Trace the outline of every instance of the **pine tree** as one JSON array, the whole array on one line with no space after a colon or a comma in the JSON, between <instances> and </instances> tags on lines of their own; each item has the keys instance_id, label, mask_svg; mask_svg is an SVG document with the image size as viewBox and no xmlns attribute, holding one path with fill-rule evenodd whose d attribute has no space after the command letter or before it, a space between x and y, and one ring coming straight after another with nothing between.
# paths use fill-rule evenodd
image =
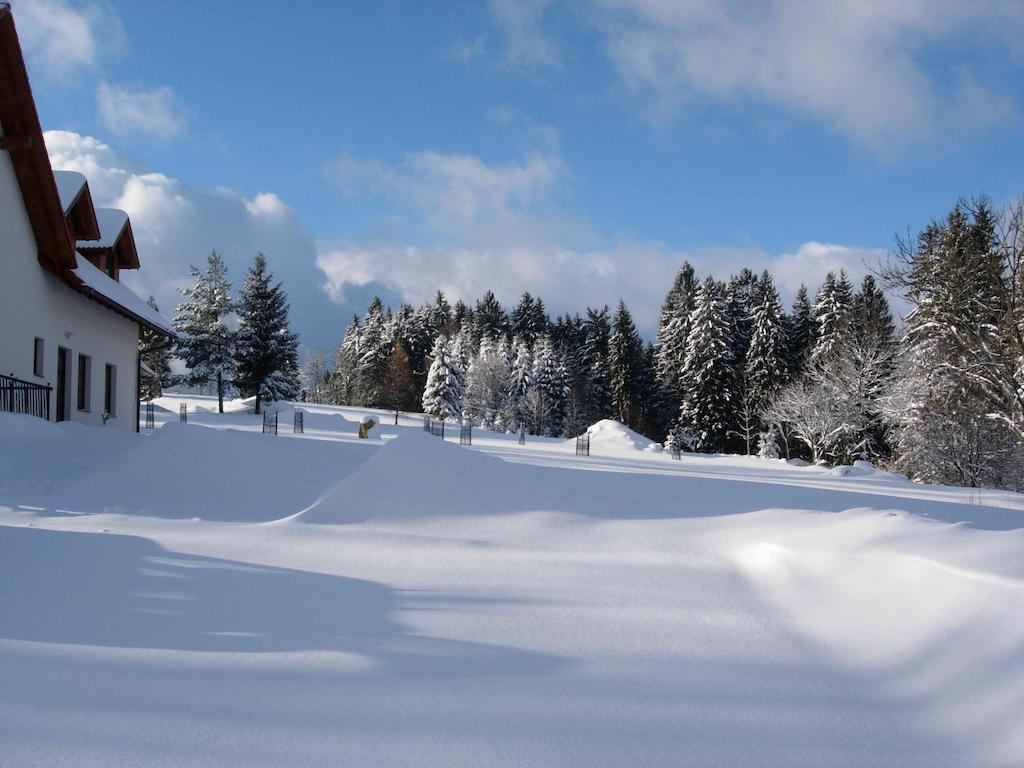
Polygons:
<instances>
[{"instance_id":1,"label":"pine tree","mask_svg":"<svg viewBox=\"0 0 1024 768\"><path fill-rule=\"evenodd\" d=\"M810 302L806 285L801 285L792 306L791 313L785 318L786 332L786 375L790 378L797 375L802 369L814 346L817 326L813 308Z\"/></svg>"},{"instance_id":2,"label":"pine tree","mask_svg":"<svg viewBox=\"0 0 1024 768\"><path fill-rule=\"evenodd\" d=\"M686 261L680 269L663 305L658 331L659 345L656 352L656 371L666 411L661 420L661 431L668 427L675 418L681 396L680 380L685 358L690 319L697 287L694 268Z\"/></svg>"},{"instance_id":3,"label":"pine tree","mask_svg":"<svg viewBox=\"0 0 1024 768\"><path fill-rule=\"evenodd\" d=\"M432 353L433 360L430 367L422 400L422 405L425 412L443 419L456 419L461 417L463 409L464 374L453 359L451 352L451 342L443 336L439 336L436 341Z\"/></svg>"},{"instance_id":4,"label":"pine tree","mask_svg":"<svg viewBox=\"0 0 1024 768\"><path fill-rule=\"evenodd\" d=\"M838 280L833 272L829 272L819 292L814 308L814 312L817 324L815 345L811 354L811 362L816 365L835 352L836 348L850 331L852 319L852 287L845 271L841 271Z\"/></svg>"},{"instance_id":5,"label":"pine tree","mask_svg":"<svg viewBox=\"0 0 1024 768\"><path fill-rule=\"evenodd\" d=\"M545 334L537 338L535 344L532 379L528 393L530 416L530 430L532 434L557 436L562 433L565 403L568 395L567 379L564 365L549 334Z\"/></svg>"},{"instance_id":6,"label":"pine tree","mask_svg":"<svg viewBox=\"0 0 1024 768\"><path fill-rule=\"evenodd\" d=\"M613 398L609 375L610 339L612 334L609 308L606 304L600 311L587 307L587 318L584 322L585 338L583 354L588 373L588 377L584 410L586 421L592 424L602 419L614 417Z\"/></svg>"},{"instance_id":7,"label":"pine tree","mask_svg":"<svg viewBox=\"0 0 1024 768\"><path fill-rule=\"evenodd\" d=\"M355 402L359 405L369 407L380 407L384 405L383 379L388 359L392 349L394 340L388 330L388 321L380 297L374 297L369 306L362 325L361 331L359 355L356 364L356 383Z\"/></svg>"},{"instance_id":8,"label":"pine tree","mask_svg":"<svg viewBox=\"0 0 1024 768\"><path fill-rule=\"evenodd\" d=\"M175 327L178 332L177 355L189 369L184 379L188 385L193 386L215 382L218 399L218 410L222 413L225 392L235 372L235 335L225 324L225 319L233 309L231 298L231 285L227 279L227 270L220 256L215 251L209 256L207 270L202 272L194 266L190 268L194 285L181 290L185 300L177 309Z\"/></svg>"},{"instance_id":9,"label":"pine tree","mask_svg":"<svg viewBox=\"0 0 1024 768\"><path fill-rule=\"evenodd\" d=\"M760 421L759 415L770 401L785 379L786 367L785 331L782 312L778 294L770 277L764 274L761 279L761 301L754 309L752 317L752 334L746 361L746 396L750 401L754 416Z\"/></svg>"},{"instance_id":10,"label":"pine tree","mask_svg":"<svg viewBox=\"0 0 1024 768\"><path fill-rule=\"evenodd\" d=\"M533 379L533 357L529 347L524 339L516 337L512 343L511 354L511 368L508 395L508 401L506 407L506 418L512 431L516 431L521 427L525 427L527 419L526 408L526 399L532 387Z\"/></svg>"},{"instance_id":11,"label":"pine tree","mask_svg":"<svg viewBox=\"0 0 1024 768\"><path fill-rule=\"evenodd\" d=\"M488 290L481 299L477 300L474 319L476 330L476 342L485 337L497 340L507 335L509 331L509 320L507 315L492 291Z\"/></svg>"},{"instance_id":12,"label":"pine tree","mask_svg":"<svg viewBox=\"0 0 1024 768\"><path fill-rule=\"evenodd\" d=\"M165 336L145 327L141 327L139 342L140 363L145 366L144 372L140 372L139 389L140 400L147 401L160 397L164 386L170 386L172 379L170 364L171 348L173 344ZM153 296L149 296L147 303L154 311L160 311Z\"/></svg>"},{"instance_id":13,"label":"pine tree","mask_svg":"<svg viewBox=\"0 0 1024 768\"><path fill-rule=\"evenodd\" d=\"M608 367L611 392L617 420L632 427L636 425L637 409L637 385L643 357L643 346L631 315L624 302L620 300L619 306L612 323L612 333L609 343Z\"/></svg>"},{"instance_id":14,"label":"pine tree","mask_svg":"<svg viewBox=\"0 0 1024 768\"><path fill-rule=\"evenodd\" d=\"M527 292L522 295L519 303L514 309L510 317L510 328L513 335L524 339L528 345L532 349L535 342L538 337L548 332L550 322L544 308L542 300L534 298Z\"/></svg>"},{"instance_id":15,"label":"pine tree","mask_svg":"<svg viewBox=\"0 0 1024 768\"><path fill-rule=\"evenodd\" d=\"M261 413L261 403L295 398L298 392L298 338L288 328L288 301L280 282L272 285L273 275L267 271L267 263L263 254L258 254L247 273L238 305L239 324L235 357L237 372L236 383L244 396L256 396L255 411Z\"/></svg>"},{"instance_id":16,"label":"pine tree","mask_svg":"<svg viewBox=\"0 0 1024 768\"><path fill-rule=\"evenodd\" d=\"M699 451L723 450L730 424L734 423L735 375L733 355L732 322L729 314L723 286L709 276L702 283L696 296L687 348L687 355L682 377L683 393L679 423L680 431L693 435L693 447Z\"/></svg>"},{"instance_id":17,"label":"pine tree","mask_svg":"<svg viewBox=\"0 0 1024 768\"><path fill-rule=\"evenodd\" d=\"M356 405L356 381L359 361L361 354L361 340L362 330L358 316L354 315L351 323L347 326L344 338L337 352L329 385L329 398L332 403L347 405Z\"/></svg>"}]
</instances>

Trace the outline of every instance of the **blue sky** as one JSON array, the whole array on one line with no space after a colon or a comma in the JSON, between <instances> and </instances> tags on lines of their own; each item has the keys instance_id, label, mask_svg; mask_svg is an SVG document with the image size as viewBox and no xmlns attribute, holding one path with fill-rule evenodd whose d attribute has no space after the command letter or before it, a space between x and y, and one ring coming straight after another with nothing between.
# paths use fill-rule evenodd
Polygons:
<instances>
[{"instance_id":1,"label":"blue sky","mask_svg":"<svg viewBox=\"0 0 1024 768\"><path fill-rule=\"evenodd\" d=\"M168 306L188 269L214 247L224 252L236 276L260 247L291 293L298 327L309 345L333 346L349 316L375 292L419 303L437 287L469 300L491 286L507 305L526 288L560 311L626 298L649 336L670 277L684 257L723 277L744 265L775 270L785 293L842 265L859 275L891 245L894 234L944 214L959 196L984 192L1003 203L1024 192L1024 135L1020 118L1024 88L1024 4L995 2L761 3L649 0L285 3L98 2L69 0L14 0L15 13L44 130L55 166L86 171L99 201L128 209L142 250L143 270L132 282Z\"/></svg>"}]
</instances>

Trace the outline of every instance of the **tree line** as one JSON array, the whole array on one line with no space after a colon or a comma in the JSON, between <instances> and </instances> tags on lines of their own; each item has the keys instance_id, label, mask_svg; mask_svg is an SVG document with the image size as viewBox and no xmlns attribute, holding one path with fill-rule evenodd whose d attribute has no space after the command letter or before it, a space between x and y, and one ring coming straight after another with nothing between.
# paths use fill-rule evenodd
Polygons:
<instances>
[{"instance_id":1,"label":"tree line","mask_svg":"<svg viewBox=\"0 0 1024 768\"><path fill-rule=\"evenodd\" d=\"M648 437L694 451L743 453L836 465L863 459L897 469L923 481L1019 488L1024 481L1024 216L1020 202L1000 215L981 199L960 201L944 219L933 222L916 237L900 238L891 258L854 286L846 272L830 273L813 294L803 285L786 311L771 274L744 269L724 281L697 274L689 263L682 264L662 306L656 343L643 343L625 303L550 317L542 300L526 293L507 311L490 290L474 303L449 303L442 291L418 309L404 303L394 311L375 297L362 317L354 316L333 359L315 350L302 370L306 396L315 401L423 412L442 418L470 421L489 429L569 438L601 418L615 418ZM883 287L899 293L912 308L898 330Z\"/></svg>"}]
</instances>

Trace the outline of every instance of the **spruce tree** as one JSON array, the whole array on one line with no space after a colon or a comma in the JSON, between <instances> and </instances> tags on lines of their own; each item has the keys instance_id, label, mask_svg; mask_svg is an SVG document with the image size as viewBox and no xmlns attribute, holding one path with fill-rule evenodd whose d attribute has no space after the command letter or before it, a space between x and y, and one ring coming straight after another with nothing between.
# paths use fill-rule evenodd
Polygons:
<instances>
[{"instance_id":1,"label":"spruce tree","mask_svg":"<svg viewBox=\"0 0 1024 768\"><path fill-rule=\"evenodd\" d=\"M852 287L845 271L841 271L838 279L834 272L829 272L818 294L814 307L814 312L817 326L815 343L811 355L811 362L816 365L822 363L826 358L835 353L838 346L851 331L852 313Z\"/></svg>"},{"instance_id":2,"label":"spruce tree","mask_svg":"<svg viewBox=\"0 0 1024 768\"><path fill-rule=\"evenodd\" d=\"M218 399L218 410L222 413L225 392L236 370L235 357L235 334L226 326L225 319L233 309L231 298L231 285L227 278L227 270L220 256L214 250L209 257L206 271L202 272L195 266L190 267L194 284L181 290L186 300L178 306L175 327L178 332L177 355L189 369L184 379L186 384L193 386L215 382Z\"/></svg>"},{"instance_id":3,"label":"spruce tree","mask_svg":"<svg viewBox=\"0 0 1024 768\"><path fill-rule=\"evenodd\" d=\"M690 319L697 287L694 268L686 261L680 269L663 305L658 331L659 345L656 352L656 367L658 379L669 415L663 421L665 426L675 418L681 394L680 379L685 358Z\"/></svg>"},{"instance_id":4,"label":"spruce tree","mask_svg":"<svg viewBox=\"0 0 1024 768\"><path fill-rule=\"evenodd\" d=\"M164 386L170 386L172 379L170 361L172 342L165 336L145 327L140 328L139 348L140 361L149 371L140 372L139 387L140 400L147 401L160 397ZM153 296L149 296L147 303L154 311L160 311Z\"/></svg>"},{"instance_id":5,"label":"spruce tree","mask_svg":"<svg viewBox=\"0 0 1024 768\"><path fill-rule=\"evenodd\" d=\"M503 308L493 292L489 290L477 301L474 316L474 321L476 329L476 342L485 337L497 340L507 335L509 331L509 319Z\"/></svg>"},{"instance_id":6,"label":"spruce tree","mask_svg":"<svg viewBox=\"0 0 1024 768\"><path fill-rule=\"evenodd\" d=\"M735 395L735 373L733 355L732 324L723 286L709 276L702 283L696 295L682 380L683 398L680 408L679 426L682 432L692 436L692 446L699 451L723 450L730 425L734 421Z\"/></svg>"},{"instance_id":7,"label":"spruce tree","mask_svg":"<svg viewBox=\"0 0 1024 768\"><path fill-rule=\"evenodd\" d=\"M540 435L555 436L562 434L565 405L568 393L567 378L564 365L550 335L544 334L536 339L530 398L531 433Z\"/></svg>"},{"instance_id":8,"label":"spruce tree","mask_svg":"<svg viewBox=\"0 0 1024 768\"><path fill-rule=\"evenodd\" d=\"M464 374L453 358L451 352L451 342L443 336L439 336L436 341L432 353L433 360L430 367L422 400L422 406L425 412L443 419L456 419L461 417L463 409Z\"/></svg>"},{"instance_id":9,"label":"spruce tree","mask_svg":"<svg viewBox=\"0 0 1024 768\"><path fill-rule=\"evenodd\" d=\"M266 257L259 253L247 273L237 307L239 323L235 356L237 370L236 383L244 396L256 395L255 412L260 414L262 403L295 398L298 392L298 338L288 328L288 301L280 282L272 285L273 275L267 271Z\"/></svg>"},{"instance_id":10,"label":"spruce tree","mask_svg":"<svg viewBox=\"0 0 1024 768\"><path fill-rule=\"evenodd\" d=\"M535 299L526 291L510 315L510 328L513 335L524 339L531 349L539 336L548 332L550 321L545 311L543 302L540 298Z\"/></svg>"},{"instance_id":11,"label":"spruce tree","mask_svg":"<svg viewBox=\"0 0 1024 768\"><path fill-rule=\"evenodd\" d=\"M602 419L614 417L612 392L609 374L609 366L611 327L609 307L605 305L600 311L587 307L587 318L584 322L585 338L583 355L588 372L584 410L586 421L592 424Z\"/></svg>"},{"instance_id":12,"label":"spruce tree","mask_svg":"<svg viewBox=\"0 0 1024 768\"><path fill-rule=\"evenodd\" d=\"M791 378L800 372L814 347L816 332L816 322L812 305L805 285L801 285L793 303L791 312L785 319L786 323L786 375Z\"/></svg>"},{"instance_id":13,"label":"spruce tree","mask_svg":"<svg viewBox=\"0 0 1024 768\"><path fill-rule=\"evenodd\" d=\"M516 431L521 427L526 426L526 399L532 387L533 379L533 358L529 347L524 339L516 337L512 343L511 352L511 366L506 413L506 420L509 424L511 431Z\"/></svg>"},{"instance_id":14,"label":"spruce tree","mask_svg":"<svg viewBox=\"0 0 1024 768\"><path fill-rule=\"evenodd\" d=\"M757 418L785 380L786 368L785 327L778 294L769 276L765 275L761 279L760 303L754 308L752 318L752 333L746 361L746 395Z\"/></svg>"},{"instance_id":15,"label":"spruce tree","mask_svg":"<svg viewBox=\"0 0 1024 768\"><path fill-rule=\"evenodd\" d=\"M637 389L643 354L643 346L631 315L624 302L621 299L612 323L612 332L609 342L608 367L610 386L616 420L633 427L637 416Z\"/></svg>"}]
</instances>

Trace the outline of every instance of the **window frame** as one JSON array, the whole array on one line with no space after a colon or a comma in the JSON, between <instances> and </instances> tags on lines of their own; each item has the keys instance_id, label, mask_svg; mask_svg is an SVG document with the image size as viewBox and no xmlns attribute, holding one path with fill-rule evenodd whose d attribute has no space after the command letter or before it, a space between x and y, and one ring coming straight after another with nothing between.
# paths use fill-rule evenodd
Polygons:
<instances>
[{"instance_id":1,"label":"window frame","mask_svg":"<svg viewBox=\"0 0 1024 768\"><path fill-rule=\"evenodd\" d=\"M77 408L78 412L91 413L91 366L92 360L91 356L80 353L78 354L77 381Z\"/></svg>"},{"instance_id":2,"label":"window frame","mask_svg":"<svg viewBox=\"0 0 1024 768\"><path fill-rule=\"evenodd\" d=\"M111 418L116 418L117 366L107 363L105 366L104 389L104 412Z\"/></svg>"},{"instance_id":3,"label":"window frame","mask_svg":"<svg viewBox=\"0 0 1024 768\"><path fill-rule=\"evenodd\" d=\"M45 340L41 337L35 337L33 349L33 376L40 378L45 378Z\"/></svg>"}]
</instances>

